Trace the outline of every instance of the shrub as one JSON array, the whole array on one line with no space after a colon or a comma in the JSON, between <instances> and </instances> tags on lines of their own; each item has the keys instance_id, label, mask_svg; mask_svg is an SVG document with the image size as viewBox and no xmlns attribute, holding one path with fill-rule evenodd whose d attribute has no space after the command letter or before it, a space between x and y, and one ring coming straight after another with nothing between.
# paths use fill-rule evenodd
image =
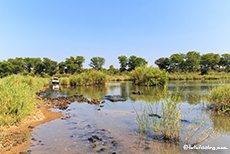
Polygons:
<instances>
[{"instance_id":1,"label":"shrub","mask_svg":"<svg viewBox=\"0 0 230 154\"><path fill-rule=\"evenodd\" d=\"M24 117L30 114L34 111L34 107L40 102L35 99L36 95L35 92L36 92L42 89L44 85L49 83L49 79L43 78L37 78L29 76L13 75L2 79L0 79L0 104L1 108L0 109L0 125L9 125L22 120Z\"/></svg>"},{"instance_id":2,"label":"shrub","mask_svg":"<svg viewBox=\"0 0 230 154\"><path fill-rule=\"evenodd\" d=\"M149 67L145 68L141 67L139 67L134 70L130 72L130 76L133 81L134 84L137 85L153 86L162 85L166 84L167 80L167 74L165 70L160 70L159 68Z\"/></svg>"},{"instance_id":3,"label":"shrub","mask_svg":"<svg viewBox=\"0 0 230 154\"><path fill-rule=\"evenodd\" d=\"M105 84L107 79L106 80L106 75L103 73L99 71L94 70L90 70L92 71L81 73L82 74L77 74L70 76L69 81L70 79L70 84L71 86L78 85L83 85L87 86L92 85L103 85Z\"/></svg>"},{"instance_id":4,"label":"shrub","mask_svg":"<svg viewBox=\"0 0 230 154\"><path fill-rule=\"evenodd\" d=\"M60 83L63 85L69 85L70 83L70 79L67 77L63 77L59 79Z\"/></svg>"},{"instance_id":5,"label":"shrub","mask_svg":"<svg viewBox=\"0 0 230 154\"><path fill-rule=\"evenodd\" d=\"M220 113L230 111L230 85L221 85L223 86L218 86L212 89L209 95L206 96L206 100L210 103L209 104L208 106L213 109L215 109L213 110Z\"/></svg>"}]
</instances>

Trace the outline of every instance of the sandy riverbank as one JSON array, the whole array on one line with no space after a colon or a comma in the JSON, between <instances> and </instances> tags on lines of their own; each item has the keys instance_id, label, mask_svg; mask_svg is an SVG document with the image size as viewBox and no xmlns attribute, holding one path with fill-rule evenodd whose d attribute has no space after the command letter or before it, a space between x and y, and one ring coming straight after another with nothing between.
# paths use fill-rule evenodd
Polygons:
<instances>
[{"instance_id":1,"label":"sandy riverbank","mask_svg":"<svg viewBox=\"0 0 230 154\"><path fill-rule=\"evenodd\" d=\"M26 118L20 123L15 126L12 126L7 128L3 128L0 133L0 153L8 154L8 153L12 154L13 153L17 153L22 152L28 149L29 149L30 145L31 145L30 141L29 141L34 127L39 125L53 120L61 117L62 115L61 113L53 112L48 109L51 107L38 107L34 113L30 116Z\"/></svg>"}]
</instances>

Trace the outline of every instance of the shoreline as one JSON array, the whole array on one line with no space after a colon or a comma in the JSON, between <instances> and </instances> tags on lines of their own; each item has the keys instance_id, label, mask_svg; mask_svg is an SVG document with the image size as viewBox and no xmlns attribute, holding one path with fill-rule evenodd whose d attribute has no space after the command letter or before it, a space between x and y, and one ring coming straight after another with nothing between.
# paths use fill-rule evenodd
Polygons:
<instances>
[{"instance_id":1,"label":"shoreline","mask_svg":"<svg viewBox=\"0 0 230 154\"><path fill-rule=\"evenodd\" d=\"M30 138L33 131L31 130L37 126L51 121L59 118L64 115L58 112L55 112L48 110L53 107L50 107L42 106L36 108L34 113L31 115L27 117L21 122L15 126L11 126L7 128L4 128L3 132L1 132L0 137L1 135L0 142L0 153L6 153L4 154L13 153L18 153L23 152L29 149L30 145L31 145Z\"/></svg>"}]
</instances>

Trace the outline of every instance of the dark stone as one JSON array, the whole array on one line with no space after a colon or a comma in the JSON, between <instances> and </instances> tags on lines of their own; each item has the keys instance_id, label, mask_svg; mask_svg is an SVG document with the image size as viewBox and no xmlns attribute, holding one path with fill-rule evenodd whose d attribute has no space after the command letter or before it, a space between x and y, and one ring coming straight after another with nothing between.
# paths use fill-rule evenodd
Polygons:
<instances>
[{"instance_id":1,"label":"dark stone","mask_svg":"<svg viewBox=\"0 0 230 154\"><path fill-rule=\"evenodd\" d=\"M117 141L113 140L111 143L114 145L117 144Z\"/></svg>"},{"instance_id":2,"label":"dark stone","mask_svg":"<svg viewBox=\"0 0 230 154\"><path fill-rule=\"evenodd\" d=\"M132 92L132 94L137 95L143 95L143 92L138 91L136 92Z\"/></svg>"},{"instance_id":3,"label":"dark stone","mask_svg":"<svg viewBox=\"0 0 230 154\"><path fill-rule=\"evenodd\" d=\"M120 95L106 95L105 98L106 99L112 102L122 101L126 101L126 99L125 99Z\"/></svg>"},{"instance_id":4,"label":"dark stone","mask_svg":"<svg viewBox=\"0 0 230 154\"><path fill-rule=\"evenodd\" d=\"M92 138L94 137L90 137L89 139L88 137L88 141L93 143L97 141Z\"/></svg>"},{"instance_id":5,"label":"dark stone","mask_svg":"<svg viewBox=\"0 0 230 154\"><path fill-rule=\"evenodd\" d=\"M28 128L32 129L36 127L33 126L28 126Z\"/></svg>"},{"instance_id":6,"label":"dark stone","mask_svg":"<svg viewBox=\"0 0 230 154\"><path fill-rule=\"evenodd\" d=\"M92 137L98 140L102 141L102 138L98 137L100 136L94 135Z\"/></svg>"},{"instance_id":7,"label":"dark stone","mask_svg":"<svg viewBox=\"0 0 230 154\"><path fill-rule=\"evenodd\" d=\"M95 148L96 148L96 144L94 144L90 147Z\"/></svg>"},{"instance_id":8,"label":"dark stone","mask_svg":"<svg viewBox=\"0 0 230 154\"><path fill-rule=\"evenodd\" d=\"M101 148L100 151L106 151L108 149L104 148Z\"/></svg>"},{"instance_id":9,"label":"dark stone","mask_svg":"<svg viewBox=\"0 0 230 154\"><path fill-rule=\"evenodd\" d=\"M153 116L159 118L160 118L162 117L157 114L149 114L149 116Z\"/></svg>"}]
</instances>

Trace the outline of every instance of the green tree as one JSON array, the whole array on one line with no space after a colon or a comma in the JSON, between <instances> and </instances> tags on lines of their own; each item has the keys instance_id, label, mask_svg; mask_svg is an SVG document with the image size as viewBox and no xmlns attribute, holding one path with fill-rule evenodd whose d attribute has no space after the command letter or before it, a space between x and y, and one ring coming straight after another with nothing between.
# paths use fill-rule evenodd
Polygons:
<instances>
[{"instance_id":1,"label":"green tree","mask_svg":"<svg viewBox=\"0 0 230 154\"><path fill-rule=\"evenodd\" d=\"M40 59L42 58L30 58L31 60L31 64L32 62L33 69L35 73L36 74L40 74L40 76L43 71L44 73L45 67L45 66L42 60Z\"/></svg>"},{"instance_id":2,"label":"green tree","mask_svg":"<svg viewBox=\"0 0 230 154\"><path fill-rule=\"evenodd\" d=\"M0 62L0 76L1 78L12 74L13 72L13 65L11 63L4 61L2 62Z\"/></svg>"},{"instance_id":3,"label":"green tree","mask_svg":"<svg viewBox=\"0 0 230 154\"><path fill-rule=\"evenodd\" d=\"M166 57L166 58L163 57L158 59L155 61L155 64L161 69L163 69L168 70L169 68L170 63L170 59Z\"/></svg>"},{"instance_id":4,"label":"green tree","mask_svg":"<svg viewBox=\"0 0 230 154\"><path fill-rule=\"evenodd\" d=\"M101 57L94 57L90 59L92 60L91 61L89 65L89 66L97 70L101 70L103 65L104 65L105 61L105 59Z\"/></svg>"},{"instance_id":5,"label":"green tree","mask_svg":"<svg viewBox=\"0 0 230 154\"><path fill-rule=\"evenodd\" d=\"M74 74L75 72L80 73L81 73L81 69L85 60L83 56L78 56L75 58L72 56L69 57L71 58L66 58L65 64L67 68L67 73L69 73Z\"/></svg>"},{"instance_id":6,"label":"green tree","mask_svg":"<svg viewBox=\"0 0 230 154\"><path fill-rule=\"evenodd\" d=\"M170 68L174 71L178 71L180 68L181 70L185 68L184 65L185 67L185 60L184 62L185 56L186 55L179 53L181 54L176 53L178 54L174 54L170 56Z\"/></svg>"},{"instance_id":7,"label":"green tree","mask_svg":"<svg viewBox=\"0 0 230 154\"><path fill-rule=\"evenodd\" d=\"M219 62L219 66L221 66L225 68L227 70L225 71L230 71L230 54L225 53L227 54L222 54Z\"/></svg>"},{"instance_id":8,"label":"green tree","mask_svg":"<svg viewBox=\"0 0 230 154\"><path fill-rule=\"evenodd\" d=\"M48 58L43 58L43 62L45 67L45 72L49 74L51 76L52 76L57 73L57 62L52 60Z\"/></svg>"},{"instance_id":9,"label":"green tree","mask_svg":"<svg viewBox=\"0 0 230 154\"><path fill-rule=\"evenodd\" d=\"M26 69L29 73L30 73L33 67L32 60L32 58L26 57L25 59L24 57L24 61Z\"/></svg>"},{"instance_id":10,"label":"green tree","mask_svg":"<svg viewBox=\"0 0 230 154\"><path fill-rule=\"evenodd\" d=\"M201 68L216 69L217 64L220 62L220 58L219 54L209 53L205 54L204 53L201 57L201 62L200 60Z\"/></svg>"},{"instance_id":11,"label":"green tree","mask_svg":"<svg viewBox=\"0 0 230 154\"><path fill-rule=\"evenodd\" d=\"M147 63L148 62L144 59L140 57L137 57L133 55L129 57L128 63L129 69L130 71L135 69L137 67L145 66Z\"/></svg>"},{"instance_id":12,"label":"green tree","mask_svg":"<svg viewBox=\"0 0 230 154\"><path fill-rule=\"evenodd\" d=\"M195 51L192 51L188 52L185 56L185 64L188 71L193 72L197 71L199 70L200 62L200 53Z\"/></svg>"},{"instance_id":13,"label":"green tree","mask_svg":"<svg viewBox=\"0 0 230 154\"><path fill-rule=\"evenodd\" d=\"M125 56L120 56L118 57L120 65L120 70L121 72L125 71L128 65L128 58Z\"/></svg>"},{"instance_id":14,"label":"green tree","mask_svg":"<svg viewBox=\"0 0 230 154\"><path fill-rule=\"evenodd\" d=\"M80 69L83 67L83 63L85 62L85 58L82 56L77 56L75 61L76 61L77 66L78 65Z\"/></svg>"},{"instance_id":15,"label":"green tree","mask_svg":"<svg viewBox=\"0 0 230 154\"><path fill-rule=\"evenodd\" d=\"M16 59L11 58L10 57L7 61L12 64L13 70L12 70L14 74L22 73L25 69L26 66L24 61L23 58L19 57L14 58Z\"/></svg>"},{"instance_id":16,"label":"green tree","mask_svg":"<svg viewBox=\"0 0 230 154\"><path fill-rule=\"evenodd\" d=\"M65 67L66 67L65 62L61 62L59 63L58 64L58 69L60 74L68 73L64 70L66 70Z\"/></svg>"}]
</instances>

